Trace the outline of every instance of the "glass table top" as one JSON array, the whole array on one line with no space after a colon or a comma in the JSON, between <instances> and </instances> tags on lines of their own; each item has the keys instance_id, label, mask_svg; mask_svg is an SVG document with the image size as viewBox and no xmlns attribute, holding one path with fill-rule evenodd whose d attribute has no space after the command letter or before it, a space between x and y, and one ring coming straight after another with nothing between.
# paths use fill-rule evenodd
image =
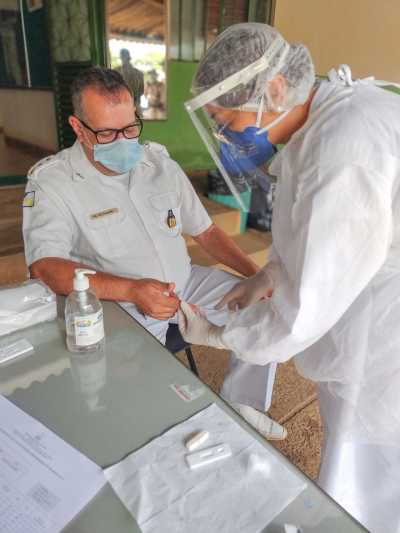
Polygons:
<instances>
[{"instance_id":1,"label":"glass table top","mask_svg":"<svg viewBox=\"0 0 400 533\"><path fill-rule=\"evenodd\" d=\"M32 327L0 339L0 345L25 337L35 348L34 354L0 366L0 393L102 467L114 464L173 426L183 421L212 403L216 403L271 452L307 482L307 489L263 530L269 533L286 533L285 524L297 526L299 532L321 532L328 533L366 531L341 508L262 437L255 432L249 425L181 363L163 346L116 304L103 301L106 337L106 351L83 355L67 352L65 345L65 328L61 319ZM106 485L91 502L64 530L70 533L94 532L99 533L122 532L141 532L134 519L117 497L110 486ZM193 389L202 388L202 395L190 402L184 402L170 386L175 385L187 385Z\"/></svg>"}]
</instances>

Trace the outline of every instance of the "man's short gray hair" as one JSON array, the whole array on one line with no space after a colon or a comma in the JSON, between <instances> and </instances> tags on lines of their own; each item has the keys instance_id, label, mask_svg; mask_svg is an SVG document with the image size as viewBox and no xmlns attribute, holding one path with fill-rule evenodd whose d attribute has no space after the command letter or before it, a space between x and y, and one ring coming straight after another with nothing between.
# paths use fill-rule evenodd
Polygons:
<instances>
[{"instance_id":1,"label":"man's short gray hair","mask_svg":"<svg viewBox=\"0 0 400 533\"><path fill-rule=\"evenodd\" d=\"M78 117L83 117L82 98L83 91L89 87L95 89L99 94L110 97L113 102L118 102L121 91L127 90L131 94L130 89L121 74L115 70L103 67L95 66L82 71L73 81L71 85L71 95L74 114Z\"/></svg>"}]
</instances>

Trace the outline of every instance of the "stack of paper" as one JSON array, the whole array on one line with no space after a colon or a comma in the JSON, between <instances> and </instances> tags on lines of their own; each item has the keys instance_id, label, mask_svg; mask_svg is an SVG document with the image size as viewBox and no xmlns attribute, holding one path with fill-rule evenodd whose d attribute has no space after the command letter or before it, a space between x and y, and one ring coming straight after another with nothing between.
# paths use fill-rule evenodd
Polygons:
<instances>
[{"instance_id":1,"label":"stack of paper","mask_svg":"<svg viewBox=\"0 0 400 533\"><path fill-rule=\"evenodd\" d=\"M62 530L66 525L94 496L106 482L101 468L54 434L43 425L22 411L0 395L0 532L5 533L56 533Z\"/></svg>"}]
</instances>

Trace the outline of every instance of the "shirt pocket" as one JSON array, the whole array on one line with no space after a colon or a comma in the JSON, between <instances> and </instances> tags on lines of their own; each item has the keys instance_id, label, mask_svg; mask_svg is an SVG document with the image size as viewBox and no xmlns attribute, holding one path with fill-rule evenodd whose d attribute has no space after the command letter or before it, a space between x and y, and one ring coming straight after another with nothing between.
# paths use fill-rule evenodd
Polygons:
<instances>
[{"instance_id":1,"label":"shirt pocket","mask_svg":"<svg viewBox=\"0 0 400 533\"><path fill-rule=\"evenodd\" d=\"M149 201L154 219L158 227L162 230L164 234L174 237L180 235L182 232L181 207L180 199L178 193L173 192L166 193L150 196Z\"/></svg>"},{"instance_id":2,"label":"shirt pocket","mask_svg":"<svg viewBox=\"0 0 400 533\"><path fill-rule=\"evenodd\" d=\"M105 257L109 256L122 255L126 247L126 228L124 223L126 219L126 214L119 208L106 208L86 215L86 222L88 230L89 242L98 253Z\"/></svg>"}]
</instances>

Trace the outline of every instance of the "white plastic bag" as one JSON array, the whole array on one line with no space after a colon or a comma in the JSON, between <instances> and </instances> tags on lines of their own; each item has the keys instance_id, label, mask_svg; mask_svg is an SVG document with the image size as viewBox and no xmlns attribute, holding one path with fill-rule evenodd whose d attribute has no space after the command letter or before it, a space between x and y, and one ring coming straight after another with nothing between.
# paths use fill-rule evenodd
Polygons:
<instances>
[{"instance_id":1,"label":"white plastic bag","mask_svg":"<svg viewBox=\"0 0 400 533\"><path fill-rule=\"evenodd\" d=\"M57 314L56 305L56 295L44 284L37 280L32 280L18 286L6 287L0 289L0 336L22 329L47 320L51 320L55 319Z\"/></svg>"}]
</instances>

